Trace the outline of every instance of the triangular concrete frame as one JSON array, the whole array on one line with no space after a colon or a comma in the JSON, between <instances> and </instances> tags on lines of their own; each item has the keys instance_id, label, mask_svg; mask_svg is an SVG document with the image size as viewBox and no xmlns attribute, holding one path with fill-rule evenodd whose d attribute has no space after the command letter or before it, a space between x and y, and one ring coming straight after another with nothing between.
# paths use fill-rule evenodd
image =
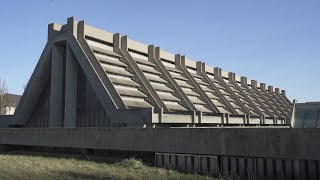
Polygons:
<instances>
[{"instance_id":1,"label":"triangular concrete frame","mask_svg":"<svg viewBox=\"0 0 320 180\"><path fill-rule=\"evenodd\" d=\"M50 75L50 69L52 64L53 58L50 56L53 52L52 48L57 44L65 43L67 47L69 47L77 62L81 67L99 99L101 104L108 114L111 121L119 123L131 121L131 123L143 125L152 119L153 108L147 109L127 109L120 97L114 89L112 85L107 85L111 82L98 64L98 62L87 57L91 55L89 49L86 49L86 45L82 42L82 43L77 40L77 25L73 18L69 18L66 25L62 26L55 24L50 24L49 27L48 41L45 47L37 65L34 71L18 106L16 110L14 121L10 126L16 127L20 127L24 125L28 119L43 89L45 83ZM62 127L59 125L54 123L49 126L52 127ZM75 123L71 123L71 127L75 127ZM57 121L50 118L50 121ZM122 113L124 109L127 113ZM51 112L51 114L55 114L55 112ZM110 93L113 93L111 98Z\"/></svg>"}]
</instances>

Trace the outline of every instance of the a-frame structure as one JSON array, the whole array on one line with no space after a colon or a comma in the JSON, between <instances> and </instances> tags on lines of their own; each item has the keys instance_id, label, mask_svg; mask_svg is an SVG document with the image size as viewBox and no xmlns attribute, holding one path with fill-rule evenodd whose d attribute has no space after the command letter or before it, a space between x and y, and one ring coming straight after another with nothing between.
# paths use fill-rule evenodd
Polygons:
<instances>
[{"instance_id":1,"label":"a-frame structure","mask_svg":"<svg viewBox=\"0 0 320 180\"><path fill-rule=\"evenodd\" d=\"M246 77L238 77L233 72L227 73L218 68L209 67L205 63L192 61L181 55L176 55L163 51L158 47L150 46L128 39L127 37L101 30L85 24L84 21L77 22L73 18L69 18L66 25L50 24L48 31L48 41L17 108L12 127L50 127L54 128L65 127L71 128L80 127L146 127L169 126L186 126L190 127L199 126L224 125L288 125L292 116L293 105L287 98L285 92L271 86L266 87L264 83L258 84L254 79L249 83Z\"/></svg>"}]
</instances>

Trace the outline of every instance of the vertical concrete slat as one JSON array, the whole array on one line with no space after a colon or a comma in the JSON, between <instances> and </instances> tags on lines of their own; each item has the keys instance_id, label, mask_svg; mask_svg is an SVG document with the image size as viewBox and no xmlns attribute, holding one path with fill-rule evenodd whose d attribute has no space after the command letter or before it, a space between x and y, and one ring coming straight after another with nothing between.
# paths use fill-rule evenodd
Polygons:
<instances>
[{"instance_id":1,"label":"vertical concrete slat","mask_svg":"<svg viewBox=\"0 0 320 180\"><path fill-rule=\"evenodd\" d=\"M230 159L231 163L231 167L230 171L231 175L238 175L238 169L237 164L238 158L234 157L231 157Z\"/></svg>"},{"instance_id":2,"label":"vertical concrete slat","mask_svg":"<svg viewBox=\"0 0 320 180\"><path fill-rule=\"evenodd\" d=\"M50 105L50 126L48 127L61 127L62 113L63 105L62 107L63 89L63 78L64 71L63 73L64 55L64 50L61 46L54 44L52 47L52 59L51 80L51 84Z\"/></svg>"},{"instance_id":3,"label":"vertical concrete slat","mask_svg":"<svg viewBox=\"0 0 320 180\"><path fill-rule=\"evenodd\" d=\"M284 172L282 166L283 168L282 160L276 160L276 178L279 179L284 179L285 177Z\"/></svg>"},{"instance_id":4,"label":"vertical concrete slat","mask_svg":"<svg viewBox=\"0 0 320 180\"><path fill-rule=\"evenodd\" d=\"M214 175L218 174L219 170L219 166L217 157L216 156L212 156L209 158L210 168L210 173Z\"/></svg>"},{"instance_id":5,"label":"vertical concrete slat","mask_svg":"<svg viewBox=\"0 0 320 180\"><path fill-rule=\"evenodd\" d=\"M162 160L162 154L156 153L156 166L159 167L163 167Z\"/></svg>"},{"instance_id":6,"label":"vertical concrete slat","mask_svg":"<svg viewBox=\"0 0 320 180\"><path fill-rule=\"evenodd\" d=\"M188 155L186 155L186 165L187 169L186 167L187 172L192 172L193 168L192 163L192 157Z\"/></svg>"},{"instance_id":7,"label":"vertical concrete slat","mask_svg":"<svg viewBox=\"0 0 320 180\"><path fill-rule=\"evenodd\" d=\"M170 158L168 154L164 154L163 156L163 160L164 164L162 165L166 168L169 168L170 164L170 159L168 158Z\"/></svg>"},{"instance_id":8,"label":"vertical concrete slat","mask_svg":"<svg viewBox=\"0 0 320 180\"><path fill-rule=\"evenodd\" d=\"M255 172L254 159L250 158L248 158L247 161L247 172L248 178L251 178L255 177Z\"/></svg>"},{"instance_id":9,"label":"vertical concrete slat","mask_svg":"<svg viewBox=\"0 0 320 180\"><path fill-rule=\"evenodd\" d=\"M176 169L176 155L170 155L170 163L169 168L172 169Z\"/></svg>"},{"instance_id":10,"label":"vertical concrete slat","mask_svg":"<svg viewBox=\"0 0 320 180\"><path fill-rule=\"evenodd\" d=\"M239 170L239 175L240 179L246 179L246 168L245 159L244 158L240 158L238 159L239 163L239 168L238 166Z\"/></svg>"},{"instance_id":11,"label":"vertical concrete slat","mask_svg":"<svg viewBox=\"0 0 320 180\"><path fill-rule=\"evenodd\" d=\"M293 171L292 160L285 160L285 175L287 180L289 180L293 179L293 175L292 177Z\"/></svg>"},{"instance_id":12,"label":"vertical concrete slat","mask_svg":"<svg viewBox=\"0 0 320 180\"><path fill-rule=\"evenodd\" d=\"M264 178L264 161L263 163L264 160L260 158L258 159L257 160L257 174L259 178Z\"/></svg>"},{"instance_id":13,"label":"vertical concrete slat","mask_svg":"<svg viewBox=\"0 0 320 180\"><path fill-rule=\"evenodd\" d=\"M299 160L299 178L302 179L306 179L307 176L306 175L307 171L306 173L306 164L305 160Z\"/></svg>"},{"instance_id":14,"label":"vertical concrete slat","mask_svg":"<svg viewBox=\"0 0 320 180\"><path fill-rule=\"evenodd\" d=\"M299 180L300 178L299 162L299 161L300 160L293 160L293 175L295 180Z\"/></svg>"},{"instance_id":15,"label":"vertical concrete slat","mask_svg":"<svg viewBox=\"0 0 320 180\"><path fill-rule=\"evenodd\" d=\"M186 163L185 159L185 156L183 155L178 155L178 170L185 171L186 171L186 166L185 161Z\"/></svg>"},{"instance_id":16,"label":"vertical concrete slat","mask_svg":"<svg viewBox=\"0 0 320 180\"><path fill-rule=\"evenodd\" d=\"M223 157L221 158L222 160L222 171L224 175L229 176L230 175L229 166L229 158L227 157Z\"/></svg>"},{"instance_id":17,"label":"vertical concrete slat","mask_svg":"<svg viewBox=\"0 0 320 180\"><path fill-rule=\"evenodd\" d=\"M65 118L64 117L65 123L65 127L73 128L76 127L77 103L77 74L77 69L78 65L71 49L68 44L67 46L66 61L66 67L65 96L65 114L64 112Z\"/></svg>"},{"instance_id":18,"label":"vertical concrete slat","mask_svg":"<svg viewBox=\"0 0 320 180\"><path fill-rule=\"evenodd\" d=\"M200 159L200 172L205 173L203 174L208 175L209 170L208 167L208 163L209 157L207 156L201 156Z\"/></svg>"},{"instance_id":19,"label":"vertical concrete slat","mask_svg":"<svg viewBox=\"0 0 320 180\"><path fill-rule=\"evenodd\" d=\"M193 168L195 173L199 173L200 171L200 157L198 156L193 156L194 160L193 163L194 161L193 165L194 163L194 168Z\"/></svg>"},{"instance_id":20,"label":"vertical concrete slat","mask_svg":"<svg viewBox=\"0 0 320 180\"><path fill-rule=\"evenodd\" d=\"M313 160L308 160L308 173L307 171L309 179L310 180L315 180L317 179L316 172L316 166L315 162L317 161Z\"/></svg>"},{"instance_id":21,"label":"vertical concrete slat","mask_svg":"<svg viewBox=\"0 0 320 180\"><path fill-rule=\"evenodd\" d=\"M273 159L268 159L266 160L267 162L267 169L266 167L267 171L267 179L269 180L273 180L275 178L273 172L275 171L273 171L275 167L273 165Z\"/></svg>"}]
</instances>

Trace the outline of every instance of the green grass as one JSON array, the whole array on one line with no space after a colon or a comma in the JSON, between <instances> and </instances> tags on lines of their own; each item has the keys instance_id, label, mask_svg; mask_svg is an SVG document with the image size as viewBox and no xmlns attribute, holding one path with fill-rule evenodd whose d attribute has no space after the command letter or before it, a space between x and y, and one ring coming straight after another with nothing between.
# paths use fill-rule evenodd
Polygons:
<instances>
[{"instance_id":1,"label":"green grass","mask_svg":"<svg viewBox=\"0 0 320 180\"><path fill-rule=\"evenodd\" d=\"M185 174L175 171L147 166L140 161L133 159L127 159L120 162L114 163L96 162L77 159L70 157L53 157L23 154L0 154L0 179L160 179L214 179L209 177L192 174Z\"/></svg>"}]
</instances>

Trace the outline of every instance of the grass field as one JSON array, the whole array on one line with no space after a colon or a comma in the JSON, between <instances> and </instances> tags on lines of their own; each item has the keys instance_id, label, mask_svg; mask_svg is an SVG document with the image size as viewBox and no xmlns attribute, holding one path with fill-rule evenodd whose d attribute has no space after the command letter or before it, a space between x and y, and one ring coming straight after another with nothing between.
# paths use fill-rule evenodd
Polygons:
<instances>
[{"instance_id":1,"label":"grass field","mask_svg":"<svg viewBox=\"0 0 320 180\"><path fill-rule=\"evenodd\" d=\"M140 161L133 159L128 159L115 163L97 162L78 159L66 156L64 157L55 157L24 154L0 154L0 179L160 179L214 179L209 177L191 174L183 174L175 171L146 166Z\"/></svg>"}]
</instances>

